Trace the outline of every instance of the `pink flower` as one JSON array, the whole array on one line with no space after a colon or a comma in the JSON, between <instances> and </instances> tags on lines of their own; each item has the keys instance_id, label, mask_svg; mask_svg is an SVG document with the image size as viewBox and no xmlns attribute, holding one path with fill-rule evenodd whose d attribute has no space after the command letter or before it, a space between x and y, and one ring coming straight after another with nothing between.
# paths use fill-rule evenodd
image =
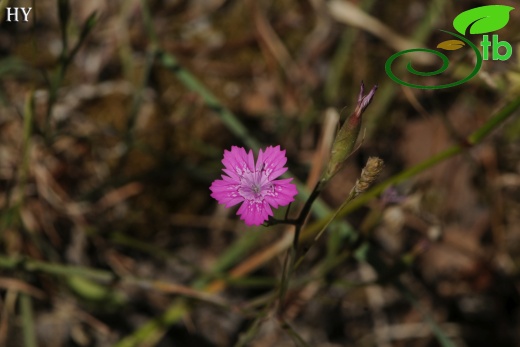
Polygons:
<instances>
[{"instance_id":1,"label":"pink flower","mask_svg":"<svg viewBox=\"0 0 520 347\"><path fill-rule=\"evenodd\" d=\"M280 150L280 146L273 147L269 146L264 151L260 150L256 163L251 149L247 154L244 148L232 146L231 151L225 150L222 162L225 167L223 170L226 175L221 175L222 179L215 180L209 188L212 192L211 197L215 198L218 202L229 207L242 203L236 214L248 225L260 225L274 215L270 207L275 208L286 205L293 201L297 191L296 186L291 182L292 178L286 179L276 179L288 169L284 166L287 161L284 150Z\"/></svg>"}]
</instances>

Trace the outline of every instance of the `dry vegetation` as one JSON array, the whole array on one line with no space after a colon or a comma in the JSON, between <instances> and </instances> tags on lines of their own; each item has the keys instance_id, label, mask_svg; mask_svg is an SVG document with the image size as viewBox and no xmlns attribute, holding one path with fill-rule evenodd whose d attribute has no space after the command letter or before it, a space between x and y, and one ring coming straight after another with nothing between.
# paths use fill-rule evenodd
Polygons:
<instances>
[{"instance_id":1,"label":"dry vegetation","mask_svg":"<svg viewBox=\"0 0 520 347\"><path fill-rule=\"evenodd\" d=\"M230 0L72 1L64 0L0 0L1 5L34 7L28 23L0 23L0 345L12 347L109 346L391 346L516 346L520 345L520 118L513 112L476 145L467 137L501 114L503 106L517 107L520 90L520 8L511 12L511 21L498 34L513 45L513 58L504 62L487 61L474 80L457 87L435 91L405 88L387 78L383 64L392 53L411 47L433 47L446 38L438 29L452 30L452 19L460 12L487 2L434 0L352 1L352 8L343 0L278 1ZM292 241L293 227L249 228L211 198L208 187L221 173L222 152L234 145L252 147L280 144L287 152L290 175L311 188L326 161L327 146L336 127L330 114L337 108L343 117L352 111L362 79L368 87L378 83L380 89L364 117L363 143L325 190L302 234L301 248L310 246L310 237L347 196L369 155L386 161L377 189L360 196L311 249L292 278L282 319L276 313L276 296L285 252ZM472 65L472 56L453 52L462 71ZM295 216L305 200L302 188L298 199L289 213ZM428 159L432 165L408 174L404 171ZM457 150L436 161L433 156L449 148ZM442 78L449 80L461 73L456 69ZM504 5L518 6L518 2L503 0Z\"/></svg>"}]
</instances>

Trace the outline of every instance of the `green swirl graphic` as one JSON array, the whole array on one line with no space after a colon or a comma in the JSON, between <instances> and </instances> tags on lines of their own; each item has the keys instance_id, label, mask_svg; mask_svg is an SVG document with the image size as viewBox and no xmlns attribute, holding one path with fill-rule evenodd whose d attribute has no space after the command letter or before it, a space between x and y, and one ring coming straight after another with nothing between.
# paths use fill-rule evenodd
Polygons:
<instances>
[{"instance_id":1,"label":"green swirl graphic","mask_svg":"<svg viewBox=\"0 0 520 347\"><path fill-rule=\"evenodd\" d=\"M455 82L434 86L429 86L410 83L398 78L392 71L392 64L394 60L403 55L412 52L424 52L433 54L439 57L443 63L439 69L431 72L422 72L417 70L412 67L411 62L408 63L407 68L408 72L420 76L434 76L442 73L449 67L449 60L447 56L441 52L430 49L420 48L405 50L396 53L389 57L385 64L385 70L390 78L397 83L410 87L420 89L440 89L452 87L465 83L476 75L481 68L483 59L481 53L475 45L463 36L444 30L440 30L458 38L464 42L474 50L477 59L475 67L469 75L463 79Z\"/></svg>"}]
</instances>

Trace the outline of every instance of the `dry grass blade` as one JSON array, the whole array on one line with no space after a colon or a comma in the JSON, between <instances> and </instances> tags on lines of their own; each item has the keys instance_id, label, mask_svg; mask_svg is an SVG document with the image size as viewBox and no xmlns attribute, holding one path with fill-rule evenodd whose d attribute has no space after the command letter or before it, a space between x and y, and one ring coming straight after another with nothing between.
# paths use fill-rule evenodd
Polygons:
<instances>
[{"instance_id":1,"label":"dry grass blade","mask_svg":"<svg viewBox=\"0 0 520 347\"><path fill-rule=\"evenodd\" d=\"M259 2L253 1L252 4L252 8L255 22L259 38L261 43L264 44L268 52L274 56L276 60L293 82L300 80L301 71L300 70L294 61L286 47L268 21L265 15L262 11L261 6Z\"/></svg>"},{"instance_id":2,"label":"dry grass blade","mask_svg":"<svg viewBox=\"0 0 520 347\"><path fill-rule=\"evenodd\" d=\"M8 278L2 277L0 280L0 288L1 288L18 292L22 292L28 294L34 298L42 300L46 298L46 294L41 290L25 282L12 278Z\"/></svg>"},{"instance_id":3,"label":"dry grass blade","mask_svg":"<svg viewBox=\"0 0 520 347\"><path fill-rule=\"evenodd\" d=\"M172 294L176 294L195 299L199 300L219 306L231 309L232 305L224 299L208 293L208 292L199 291L189 287L174 283L167 282L161 281L155 281L151 283L151 287L155 289L164 293ZM147 287L150 285L147 282L143 283L143 287Z\"/></svg>"},{"instance_id":4,"label":"dry grass blade","mask_svg":"<svg viewBox=\"0 0 520 347\"><path fill-rule=\"evenodd\" d=\"M325 117L323 127L320 136L317 149L313 157L313 163L307 181L307 186L310 190L316 184L329 157L331 147L334 140L335 132L336 132L340 117L336 109L332 108L328 108L325 112Z\"/></svg>"},{"instance_id":5,"label":"dry grass blade","mask_svg":"<svg viewBox=\"0 0 520 347\"><path fill-rule=\"evenodd\" d=\"M232 278L238 278L250 273L280 254L288 248L293 241L293 237L294 233L290 230L286 230L281 238L279 239L273 244L255 253L246 259L240 264L230 270L228 275ZM222 291L226 285L224 281L218 280L213 282L206 287L206 290L213 293Z\"/></svg>"},{"instance_id":6,"label":"dry grass blade","mask_svg":"<svg viewBox=\"0 0 520 347\"><path fill-rule=\"evenodd\" d=\"M396 51L401 51L421 47L419 43L414 42L398 34L380 21L366 13L348 1L338 0L333 0L328 2L328 8L331 16L338 21L364 30L379 38L385 43ZM435 61L431 55L417 53L415 61L422 64L430 64Z\"/></svg>"},{"instance_id":7,"label":"dry grass blade","mask_svg":"<svg viewBox=\"0 0 520 347\"><path fill-rule=\"evenodd\" d=\"M102 198L97 202L97 208L100 210L104 210L114 206L142 192L143 188L141 184L133 182L113 190L109 192Z\"/></svg>"}]
</instances>

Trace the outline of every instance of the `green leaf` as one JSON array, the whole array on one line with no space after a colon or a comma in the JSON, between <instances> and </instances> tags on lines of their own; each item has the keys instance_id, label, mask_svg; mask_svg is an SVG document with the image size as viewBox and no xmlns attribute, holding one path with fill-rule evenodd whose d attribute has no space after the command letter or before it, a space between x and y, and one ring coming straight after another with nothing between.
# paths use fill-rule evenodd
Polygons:
<instances>
[{"instance_id":1,"label":"green leaf","mask_svg":"<svg viewBox=\"0 0 520 347\"><path fill-rule=\"evenodd\" d=\"M463 41L457 40L449 40L441 42L437 46L437 48L440 48L446 50L457 50L465 46L465 43Z\"/></svg>"},{"instance_id":2,"label":"green leaf","mask_svg":"<svg viewBox=\"0 0 520 347\"><path fill-rule=\"evenodd\" d=\"M456 30L463 35L465 35L468 28L470 28L470 34L484 34L498 30L504 27L509 22L509 12L515 8L503 5L488 5L471 9L463 12L456 17L453 22L453 25Z\"/></svg>"}]
</instances>

